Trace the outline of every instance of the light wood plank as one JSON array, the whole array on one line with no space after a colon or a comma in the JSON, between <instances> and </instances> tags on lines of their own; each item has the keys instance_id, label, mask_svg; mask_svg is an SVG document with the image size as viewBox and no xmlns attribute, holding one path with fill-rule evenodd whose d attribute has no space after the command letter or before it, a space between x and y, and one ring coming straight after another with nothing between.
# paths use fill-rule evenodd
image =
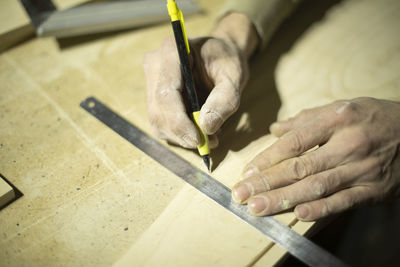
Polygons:
<instances>
[{"instance_id":1,"label":"light wood plank","mask_svg":"<svg viewBox=\"0 0 400 267\"><path fill-rule=\"evenodd\" d=\"M30 20L23 7L20 1L10 0L2 0L0 3L0 52L24 40L30 36L34 35L34 29L30 24Z\"/></svg>"},{"instance_id":2,"label":"light wood plank","mask_svg":"<svg viewBox=\"0 0 400 267\"><path fill-rule=\"evenodd\" d=\"M145 131L151 133L146 115L145 94L145 81L141 64L145 52L157 48L164 38L171 35L170 24L166 24L117 34L62 48L53 38L35 39L0 55L0 82L1 92L0 105L1 139L6 141L0 151L0 166L2 173L24 192L24 197L1 211L0 226L0 265L15 266L69 264L91 266L110 266L131 249L141 263L156 264L171 263L171 259L179 259L179 264L190 266L206 262L216 266L255 263L266 250L265 257L280 258L283 252L273 253L275 249L268 240L202 196L185 187L181 181L79 108L78 103L89 95L94 95ZM309 32L281 62L276 73L282 104L280 118L285 118L310 105L323 104L339 97L362 95L365 88L370 95L398 99L398 44L393 25L398 25L398 5L393 2L361 1L365 6L358 6L354 0L350 5L335 14L346 13L346 18L326 21L318 29ZM259 151L271 144L275 140L267 134L268 124L274 121L280 103L273 89L274 66L268 63L274 60L272 51L255 59L249 86L244 93L241 109L224 127L219 148L212 153L218 164L212 175L230 188L237 180L242 167ZM186 21L191 36L202 36L210 32L215 14L212 8L216 1L204 0L200 4L207 11ZM366 68L382 62L374 80L364 77L368 70L359 73L349 67L357 61ZM169 147L197 167L203 168L201 161L196 153L175 147ZM343 34L352 18L360 23L354 30L358 34ZM287 224L293 225L294 214L288 213L277 217ZM380 25L390 23L382 32L374 28L373 24ZM364 44L361 49L351 44L355 39ZM154 256L154 260L145 258L139 254ZM391 51L385 62L384 51ZM364 21L365 15L376 19ZM336 74L329 77L328 71ZM243 257L238 257L243 249ZM388 41L379 43L382 38Z\"/></svg>"},{"instance_id":3,"label":"light wood plank","mask_svg":"<svg viewBox=\"0 0 400 267\"><path fill-rule=\"evenodd\" d=\"M4 180L0 177L0 208L11 201L11 200L15 198L15 193L12 187Z\"/></svg>"}]
</instances>

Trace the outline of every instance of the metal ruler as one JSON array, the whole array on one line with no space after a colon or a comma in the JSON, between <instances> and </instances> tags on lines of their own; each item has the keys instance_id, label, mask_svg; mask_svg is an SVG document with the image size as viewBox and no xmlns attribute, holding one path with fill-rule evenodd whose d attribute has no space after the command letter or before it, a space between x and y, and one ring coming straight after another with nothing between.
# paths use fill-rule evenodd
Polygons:
<instances>
[{"instance_id":1,"label":"metal ruler","mask_svg":"<svg viewBox=\"0 0 400 267\"><path fill-rule=\"evenodd\" d=\"M186 182L229 211L268 237L295 257L310 266L347 266L331 254L275 219L271 216L259 217L254 216L249 213L246 206L235 203L231 198L231 190L224 185L207 174L194 166L161 144L120 116L99 101L93 97L89 97L79 105L99 120L142 151Z\"/></svg>"},{"instance_id":2,"label":"metal ruler","mask_svg":"<svg viewBox=\"0 0 400 267\"><path fill-rule=\"evenodd\" d=\"M130 0L108 1L86 1L87 3L63 10L58 10L52 0L20 0L29 16L38 36L44 36L67 37L83 35L102 32L106 32L149 25L169 20L164 1L152 0ZM180 3L181 9L187 14L191 14L200 11L199 7L191 0L185 0Z\"/></svg>"}]
</instances>

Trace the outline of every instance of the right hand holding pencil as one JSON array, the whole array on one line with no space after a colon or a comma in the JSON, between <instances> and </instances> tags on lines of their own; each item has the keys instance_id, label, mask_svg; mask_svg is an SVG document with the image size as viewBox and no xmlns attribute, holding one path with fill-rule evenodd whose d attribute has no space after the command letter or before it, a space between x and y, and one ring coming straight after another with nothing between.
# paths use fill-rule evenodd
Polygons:
<instances>
[{"instance_id":1,"label":"right hand holding pencil","mask_svg":"<svg viewBox=\"0 0 400 267\"><path fill-rule=\"evenodd\" d=\"M218 140L215 134L224 122L238 109L242 90L248 78L248 59L257 46L258 38L255 30L249 19L244 15L237 13L231 13L222 19L211 36L190 40L192 65L192 69L200 102L206 100L201 108L199 123L203 131L210 136L210 148L218 146ZM174 39L172 37L164 40L160 48L146 54L143 64L147 83L147 94L148 114L154 133L160 138L187 148L196 148L200 138L195 126L186 111L182 77L179 59Z\"/></svg>"}]
</instances>

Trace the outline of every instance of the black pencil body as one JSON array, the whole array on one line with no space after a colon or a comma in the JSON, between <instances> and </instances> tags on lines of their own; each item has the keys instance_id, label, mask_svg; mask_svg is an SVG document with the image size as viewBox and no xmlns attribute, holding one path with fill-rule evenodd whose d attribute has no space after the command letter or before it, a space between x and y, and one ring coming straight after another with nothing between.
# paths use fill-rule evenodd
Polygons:
<instances>
[{"instance_id":1,"label":"black pencil body","mask_svg":"<svg viewBox=\"0 0 400 267\"><path fill-rule=\"evenodd\" d=\"M193 78L192 70L191 69L189 60L189 56L186 49L185 41L182 30L181 23L180 21L173 21L172 24L174 34L177 46L177 48L181 64L181 69L185 88L186 88L189 103L191 108L190 113L201 110L198 102L197 95Z\"/></svg>"}]
</instances>

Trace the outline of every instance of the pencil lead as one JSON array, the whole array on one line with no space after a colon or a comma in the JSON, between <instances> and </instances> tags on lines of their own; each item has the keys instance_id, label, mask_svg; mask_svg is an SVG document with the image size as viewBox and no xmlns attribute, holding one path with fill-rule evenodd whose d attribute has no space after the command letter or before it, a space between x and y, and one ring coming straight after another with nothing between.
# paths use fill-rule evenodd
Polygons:
<instances>
[{"instance_id":1,"label":"pencil lead","mask_svg":"<svg viewBox=\"0 0 400 267\"><path fill-rule=\"evenodd\" d=\"M207 170L211 173L210 157L209 155L204 155L203 157L202 155L203 161L205 164L207 168Z\"/></svg>"}]
</instances>

